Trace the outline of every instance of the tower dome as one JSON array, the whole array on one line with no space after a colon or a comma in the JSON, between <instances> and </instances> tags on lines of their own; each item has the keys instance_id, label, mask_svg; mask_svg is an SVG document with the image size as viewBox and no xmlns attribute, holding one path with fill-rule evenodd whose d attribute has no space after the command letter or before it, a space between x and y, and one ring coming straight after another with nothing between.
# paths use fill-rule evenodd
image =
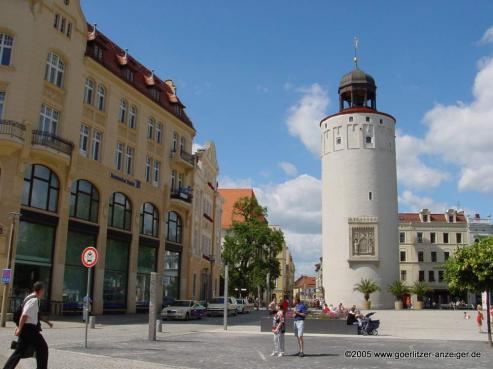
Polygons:
<instances>
[{"instance_id":1,"label":"tower dome","mask_svg":"<svg viewBox=\"0 0 493 369\"><path fill-rule=\"evenodd\" d=\"M339 92L340 110L341 111L348 108L359 107L367 107L376 110L376 89L377 89L374 78L357 67L356 68L342 77L340 81L338 92Z\"/></svg>"}]
</instances>

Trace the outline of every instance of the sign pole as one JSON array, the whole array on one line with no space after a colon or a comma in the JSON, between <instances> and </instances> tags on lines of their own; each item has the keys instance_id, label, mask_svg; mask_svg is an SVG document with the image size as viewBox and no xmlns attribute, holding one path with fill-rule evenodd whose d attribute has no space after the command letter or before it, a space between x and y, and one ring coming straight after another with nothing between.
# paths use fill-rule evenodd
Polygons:
<instances>
[{"instance_id":1,"label":"sign pole","mask_svg":"<svg viewBox=\"0 0 493 369\"><path fill-rule=\"evenodd\" d=\"M89 267L88 270L87 291L86 296L86 300L84 305L85 315L85 344L84 346L86 350L88 347L87 343L88 339L88 332L89 318L90 308L89 310L90 304L90 288L92 271L92 267Z\"/></svg>"},{"instance_id":2,"label":"sign pole","mask_svg":"<svg viewBox=\"0 0 493 369\"><path fill-rule=\"evenodd\" d=\"M91 308L91 300L90 298L92 269L96 264L98 260L98 251L94 247L90 246L85 248L82 253L81 258L82 263L88 270L87 291L84 303L83 304L83 315L85 319L85 337L84 346L86 350L88 346L87 343L88 337L89 315Z\"/></svg>"},{"instance_id":3,"label":"sign pole","mask_svg":"<svg viewBox=\"0 0 493 369\"><path fill-rule=\"evenodd\" d=\"M228 287L229 271L229 267L227 263L226 263L224 267L225 268L224 287L224 299L223 326L224 330L227 330L228 310L228 305L229 300L228 295Z\"/></svg>"}]
</instances>

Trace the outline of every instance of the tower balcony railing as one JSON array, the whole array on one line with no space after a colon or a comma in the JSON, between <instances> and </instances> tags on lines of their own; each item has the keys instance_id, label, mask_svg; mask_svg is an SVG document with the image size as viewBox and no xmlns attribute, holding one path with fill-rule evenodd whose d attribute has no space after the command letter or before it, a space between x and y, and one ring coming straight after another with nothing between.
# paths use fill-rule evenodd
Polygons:
<instances>
[{"instance_id":1,"label":"tower balcony railing","mask_svg":"<svg viewBox=\"0 0 493 369\"><path fill-rule=\"evenodd\" d=\"M43 146L48 147L57 151L65 154L71 156L73 149L74 145L73 143L62 138L58 136L48 132L37 130L33 130L32 135L32 145L39 145Z\"/></svg>"},{"instance_id":2,"label":"tower balcony railing","mask_svg":"<svg viewBox=\"0 0 493 369\"><path fill-rule=\"evenodd\" d=\"M179 187L181 188L176 188L171 190L171 192L170 196L172 199L176 199L184 201L188 203L191 203L193 198L192 192L192 188L188 187Z\"/></svg>"},{"instance_id":3,"label":"tower balcony railing","mask_svg":"<svg viewBox=\"0 0 493 369\"><path fill-rule=\"evenodd\" d=\"M9 120L0 120L0 135L3 135L17 138L24 141L26 128L24 124L15 121Z\"/></svg>"}]
</instances>

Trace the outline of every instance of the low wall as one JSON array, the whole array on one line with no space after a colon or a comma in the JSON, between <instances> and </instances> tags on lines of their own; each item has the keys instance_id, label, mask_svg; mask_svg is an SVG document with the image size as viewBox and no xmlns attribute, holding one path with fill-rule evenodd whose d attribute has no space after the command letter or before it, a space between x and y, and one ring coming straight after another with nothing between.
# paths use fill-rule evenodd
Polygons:
<instances>
[{"instance_id":1,"label":"low wall","mask_svg":"<svg viewBox=\"0 0 493 369\"><path fill-rule=\"evenodd\" d=\"M347 325L346 320L336 319L325 320L319 319L306 319L304 333L327 334L335 334L358 335L357 325ZM261 332L272 332L272 317L263 317L260 322ZM293 319L288 319L286 322L286 333L293 333L293 327L294 323Z\"/></svg>"}]
</instances>

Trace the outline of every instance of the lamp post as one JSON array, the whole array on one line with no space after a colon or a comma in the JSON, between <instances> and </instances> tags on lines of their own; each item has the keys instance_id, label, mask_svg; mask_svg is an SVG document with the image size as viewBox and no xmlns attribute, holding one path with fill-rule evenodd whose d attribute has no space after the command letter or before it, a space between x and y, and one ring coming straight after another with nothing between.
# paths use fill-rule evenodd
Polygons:
<instances>
[{"instance_id":1,"label":"lamp post","mask_svg":"<svg viewBox=\"0 0 493 369\"><path fill-rule=\"evenodd\" d=\"M11 269L11 275L9 283L4 284L3 291L0 321L0 326L5 328L9 299L10 287L13 282L13 271L15 263L16 245L18 225L18 220L21 214L17 212L12 212L8 214L12 219L9 235L9 243L8 247L6 269Z\"/></svg>"},{"instance_id":2,"label":"lamp post","mask_svg":"<svg viewBox=\"0 0 493 369\"><path fill-rule=\"evenodd\" d=\"M213 266L215 262L215 259L213 254L212 254L208 256L210 264L209 283L209 287L208 296L207 300L209 301L212 299L213 295Z\"/></svg>"}]
</instances>

